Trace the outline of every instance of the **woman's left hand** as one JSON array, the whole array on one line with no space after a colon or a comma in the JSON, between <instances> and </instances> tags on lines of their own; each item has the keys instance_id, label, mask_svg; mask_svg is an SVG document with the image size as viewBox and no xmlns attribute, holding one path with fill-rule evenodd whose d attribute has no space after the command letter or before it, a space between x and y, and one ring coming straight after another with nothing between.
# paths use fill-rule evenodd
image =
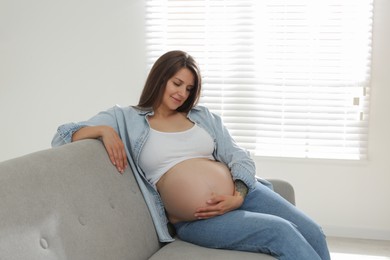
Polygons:
<instances>
[{"instance_id":1,"label":"woman's left hand","mask_svg":"<svg viewBox=\"0 0 390 260\"><path fill-rule=\"evenodd\" d=\"M222 215L228 212L236 209L240 207L243 203L244 199L239 192L235 191L234 195L214 195L206 202L208 206L201 207L197 209L194 215L197 219L206 219Z\"/></svg>"}]
</instances>

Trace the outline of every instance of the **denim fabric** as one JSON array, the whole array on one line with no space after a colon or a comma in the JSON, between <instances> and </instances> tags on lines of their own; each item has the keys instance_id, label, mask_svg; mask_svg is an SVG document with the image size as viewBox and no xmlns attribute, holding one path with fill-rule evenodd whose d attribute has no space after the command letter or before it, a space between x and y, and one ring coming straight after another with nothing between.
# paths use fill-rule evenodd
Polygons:
<instances>
[{"instance_id":1,"label":"denim fabric","mask_svg":"<svg viewBox=\"0 0 390 260\"><path fill-rule=\"evenodd\" d=\"M330 259L325 237L320 227L295 207L263 184L257 183L247 196L243 204L239 209L232 211L220 216L209 219L190 222L183 222L175 224L178 237L185 241L211 248L217 248L266 253L274 256L282 260L314 260L319 259L326 260Z\"/></svg>"},{"instance_id":2,"label":"denim fabric","mask_svg":"<svg viewBox=\"0 0 390 260\"><path fill-rule=\"evenodd\" d=\"M116 106L100 113L88 120L76 123L70 123L62 125L58 128L57 132L52 141L52 146L58 146L71 142L73 133L83 127L88 126L107 125L112 127L117 131L125 146L127 154L129 165L135 176L150 212L155 225L157 233L161 242L168 242L173 241L167 226L168 220L159 194L151 184L146 180L142 171L139 165L139 156L142 148L148 136L150 128L148 121L146 117L154 114L152 110L141 110L134 107L122 107ZM192 109L188 115L189 119L207 131L214 141L214 151L213 155L215 159L224 163L228 166L232 174L234 180L239 179L243 181L250 189L254 189L257 182L255 176L256 171L254 163L247 152L236 145L228 131L224 126L220 117L212 113L205 107L199 106Z\"/></svg>"}]
</instances>

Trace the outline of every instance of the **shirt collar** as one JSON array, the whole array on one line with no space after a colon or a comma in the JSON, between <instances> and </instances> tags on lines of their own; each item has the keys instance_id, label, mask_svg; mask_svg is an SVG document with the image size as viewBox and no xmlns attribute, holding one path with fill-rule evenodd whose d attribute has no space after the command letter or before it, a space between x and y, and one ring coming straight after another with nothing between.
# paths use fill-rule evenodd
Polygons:
<instances>
[{"instance_id":1,"label":"shirt collar","mask_svg":"<svg viewBox=\"0 0 390 260\"><path fill-rule=\"evenodd\" d=\"M153 108L141 108L136 106L132 107L137 111L139 115L153 115L154 113ZM199 111L201 109L197 106L196 106L191 109L191 110L195 110Z\"/></svg>"}]
</instances>

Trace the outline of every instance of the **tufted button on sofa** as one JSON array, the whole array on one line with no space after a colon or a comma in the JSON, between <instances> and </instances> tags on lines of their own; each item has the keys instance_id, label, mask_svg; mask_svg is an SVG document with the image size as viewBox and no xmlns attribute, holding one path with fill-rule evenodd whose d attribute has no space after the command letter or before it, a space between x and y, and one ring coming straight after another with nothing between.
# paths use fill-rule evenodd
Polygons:
<instances>
[{"instance_id":1,"label":"tufted button on sofa","mask_svg":"<svg viewBox=\"0 0 390 260\"><path fill-rule=\"evenodd\" d=\"M176 239L173 243L163 244L159 242L150 215L140 191L131 171L127 169L123 175L119 174L109 161L102 143L97 140L84 140L59 147L41 151L0 163L0 260L43 260L47 259L72 260L120 260L165 259L169 260L198 259L228 260L233 259L274 259L269 255L204 248ZM291 185L283 181L272 180L274 188L293 203L294 199L294 192Z\"/></svg>"}]
</instances>

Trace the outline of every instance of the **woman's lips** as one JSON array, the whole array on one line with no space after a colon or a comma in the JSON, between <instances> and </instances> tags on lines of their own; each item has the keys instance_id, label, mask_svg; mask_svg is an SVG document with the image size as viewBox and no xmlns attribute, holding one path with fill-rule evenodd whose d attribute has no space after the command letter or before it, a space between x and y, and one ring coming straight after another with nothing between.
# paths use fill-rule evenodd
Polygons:
<instances>
[{"instance_id":1,"label":"woman's lips","mask_svg":"<svg viewBox=\"0 0 390 260\"><path fill-rule=\"evenodd\" d=\"M170 97L177 103L181 103L182 101L181 100L176 98L172 96Z\"/></svg>"}]
</instances>

